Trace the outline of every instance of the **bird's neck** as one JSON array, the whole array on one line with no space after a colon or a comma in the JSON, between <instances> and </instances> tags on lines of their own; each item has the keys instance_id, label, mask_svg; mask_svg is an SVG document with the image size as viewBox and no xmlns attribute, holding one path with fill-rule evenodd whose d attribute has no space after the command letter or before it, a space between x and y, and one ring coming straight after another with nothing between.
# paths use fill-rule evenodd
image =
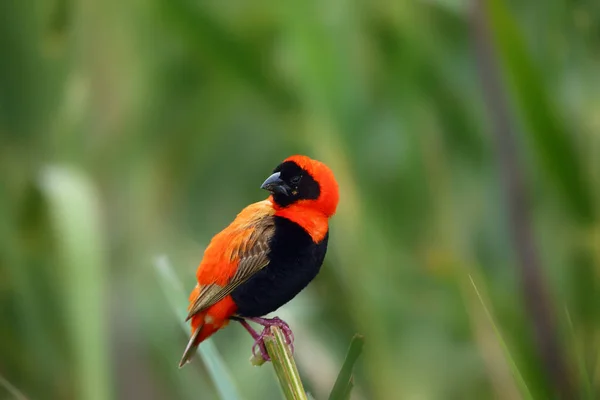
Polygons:
<instances>
[{"instance_id":1,"label":"bird's neck","mask_svg":"<svg viewBox=\"0 0 600 400\"><path fill-rule=\"evenodd\" d=\"M316 244L322 241L328 232L328 218L319 210L312 208L308 205L299 203L276 209L275 216L283 217L301 226L311 237Z\"/></svg>"}]
</instances>

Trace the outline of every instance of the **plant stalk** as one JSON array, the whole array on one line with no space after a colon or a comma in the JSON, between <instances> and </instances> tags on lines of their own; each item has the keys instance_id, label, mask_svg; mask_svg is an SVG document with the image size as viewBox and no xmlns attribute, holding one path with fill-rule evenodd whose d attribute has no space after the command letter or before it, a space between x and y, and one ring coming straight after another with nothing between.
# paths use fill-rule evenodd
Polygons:
<instances>
[{"instance_id":1,"label":"plant stalk","mask_svg":"<svg viewBox=\"0 0 600 400\"><path fill-rule=\"evenodd\" d=\"M308 400L296 364L292 355L290 349L286 343L283 333L279 327L273 326L270 329L271 335L266 336L264 340L266 348L285 397L288 400Z\"/></svg>"}]
</instances>

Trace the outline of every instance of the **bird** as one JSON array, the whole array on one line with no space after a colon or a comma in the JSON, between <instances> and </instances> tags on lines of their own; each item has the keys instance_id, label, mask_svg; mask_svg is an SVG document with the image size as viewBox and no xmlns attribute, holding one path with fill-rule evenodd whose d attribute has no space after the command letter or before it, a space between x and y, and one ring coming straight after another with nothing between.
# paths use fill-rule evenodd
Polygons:
<instances>
[{"instance_id":1,"label":"bird","mask_svg":"<svg viewBox=\"0 0 600 400\"><path fill-rule=\"evenodd\" d=\"M307 286L319 273L326 254L329 237L329 220L336 212L339 199L339 187L332 170L324 163L303 155L293 155L281 161L260 187L270 193L267 199L251 204L242 210L229 225L213 237L206 248L196 272L197 283L190 294L186 322L191 320L191 335L179 364L180 368L190 362L199 344L232 321L238 321L251 335L255 341L251 351L255 356L258 349L265 362L270 360L264 344L264 337L269 334L271 326L279 326L293 352L293 333L286 322L277 317L270 319L263 317L275 311L291 300ZM253 322L263 326L263 331L259 334L248 322Z\"/></svg>"}]
</instances>

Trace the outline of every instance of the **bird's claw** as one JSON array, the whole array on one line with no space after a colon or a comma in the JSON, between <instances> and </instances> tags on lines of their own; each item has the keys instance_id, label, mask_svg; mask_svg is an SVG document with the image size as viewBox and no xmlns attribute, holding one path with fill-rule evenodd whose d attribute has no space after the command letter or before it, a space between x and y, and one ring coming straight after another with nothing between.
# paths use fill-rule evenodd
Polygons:
<instances>
[{"instance_id":1,"label":"bird's claw","mask_svg":"<svg viewBox=\"0 0 600 400\"><path fill-rule=\"evenodd\" d=\"M265 344L264 339L269 333L268 334L266 327L263 331L255 341L255 342L252 347L252 353L254 357L257 357L257 348L260 353L260 355L265 361L269 361L271 360L266 348Z\"/></svg>"},{"instance_id":2,"label":"bird's claw","mask_svg":"<svg viewBox=\"0 0 600 400\"><path fill-rule=\"evenodd\" d=\"M258 357L257 353L260 352L260 356L266 361L271 361L270 357L268 354L264 340L267 336L271 336L271 327L275 326L281 329L286 343L289 347L292 353L294 352L294 336L292 330L286 322L277 317L270 319L255 317L257 318L247 318L247 320L254 322L263 326L264 328L260 334L255 331L248 325L246 321L241 320L242 325L248 330L255 340L255 342L252 347L252 352L254 357Z\"/></svg>"},{"instance_id":3,"label":"bird's claw","mask_svg":"<svg viewBox=\"0 0 600 400\"><path fill-rule=\"evenodd\" d=\"M271 359L269 358L265 358L266 351L263 352L263 349L267 350L264 344L264 338L269 335L271 335L271 331L270 328L274 326L280 328L284 336L286 344L289 346L293 355L294 349L294 336L292 331L288 324L284 321L277 317L275 317L271 319L263 318L251 318L250 320L263 326L264 328L258 339L256 341L255 346L258 344L261 349L261 353L264 359L268 361Z\"/></svg>"},{"instance_id":4,"label":"bird's claw","mask_svg":"<svg viewBox=\"0 0 600 400\"><path fill-rule=\"evenodd\" d=\"M278 326L282 331L284 335L286 342L291 348L293 354L293 349L294 335L291 329L288 324L284 321L277 317L276 317L271 320L274 324L270 326Z\"/></svg>"}]
</instances>

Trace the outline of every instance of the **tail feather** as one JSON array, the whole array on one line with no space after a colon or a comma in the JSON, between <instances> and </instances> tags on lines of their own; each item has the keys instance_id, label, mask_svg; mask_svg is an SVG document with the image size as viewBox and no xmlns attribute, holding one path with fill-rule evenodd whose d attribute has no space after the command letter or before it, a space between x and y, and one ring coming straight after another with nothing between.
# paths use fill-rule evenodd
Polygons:
<instances>
[{"instance_id":1,"label":"tail feather","mask_svg":"<svg viewBox=\"0 0 600 400\"><path fill-rule=\"evenodd\" d=\"M198 346L205 340L220 329L226 326L229 322L229 317L235 313L236 306L229 295L203 312L198 312L191 316L191 328L192 333L179 364L180 368L190 362Z\"/></svg>"},{"instance_id":2,"label":"tail feather","mask_svg":"<svg viewBox=\"0 0 600 400\"><path fill-rule=\"evenodd\" d=\"M200 343L200 340L197 340L202 328L201 324L193 333L190 338L179 364L179 368L181 368L191 361L191 359L195 353Z\"/></svg>"}]
</instances>

